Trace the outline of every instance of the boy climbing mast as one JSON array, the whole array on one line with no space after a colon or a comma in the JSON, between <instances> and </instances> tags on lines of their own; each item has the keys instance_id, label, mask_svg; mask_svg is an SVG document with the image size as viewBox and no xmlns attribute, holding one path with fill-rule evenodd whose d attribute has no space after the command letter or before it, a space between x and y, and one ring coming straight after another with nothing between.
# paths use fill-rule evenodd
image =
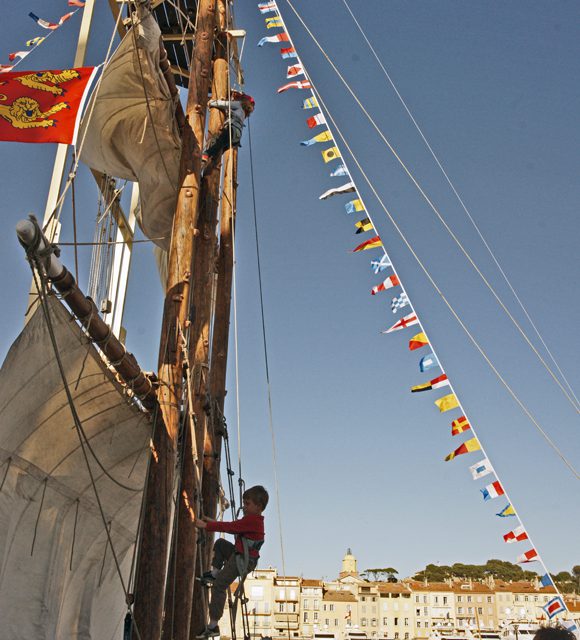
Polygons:
<instances>
[{"instance_id":1,"label":"boy climbing mast","mask_svg":"<svg viewBox=\"0 0 580 640\"><path fill-rule=\"evenodd\" d=\"M215 541L211 571L204 573L199 580L206 586L213 586L209 607L209 621L204 631L196 637L202 639L215 637L220 635L218 624L223 613L228 587L240 576L243 580L247 574L255 569L259 558L259 551L264 541L264 520L262 513L266 508L269 497L264 486L257 485L246 490L242 496L243 518L233 522L224 522L208 519L196 520L195 526L210 532L222 532L235 534L235 545L221 538Z\"/></svg>"},{"instance_id":2,"label":"boy climbing mast","mask_svg":"<svg viewBox=\"0 0 580 640\"><path fill-rule=\"evenodd\" d=\"M201 167L202 165L202 173L207 173L210 166L222 154L225 149L230 148L230 138L232 147L239 147L245 120L253 111L255 106L255 102L253 98L246 94L232 91L231 96L231 100L210 100L209 106L223 111L226 115L226 120L218 133L213 136L208 140L207 145L202 154Z\"/></svg>"}]
</instances>

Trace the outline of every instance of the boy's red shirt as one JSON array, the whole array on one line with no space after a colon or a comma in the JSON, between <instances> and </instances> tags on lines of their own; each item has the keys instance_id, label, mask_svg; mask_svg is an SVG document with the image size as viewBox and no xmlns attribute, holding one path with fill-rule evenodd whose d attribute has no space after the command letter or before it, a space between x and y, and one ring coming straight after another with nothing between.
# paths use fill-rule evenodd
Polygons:
<instances>
[{"instance_id":1,"label":"boy's red shirt","mask_svg":"<svg viewBox=\"0 0 580 640\"><path fill-rule=\"evenodd\" d=\"M261 515L247 515L234 522L212 521L207 521L207 531L214 532L221 532L235 534L235 547L236 551L243 554L243 544L241 538L243 536L254 541L263 541L265 536L264 525L264 517ZM259 554L258 550L250 548L249 553L250 557L255 558L259 558Z\"/></svg>"}]
</instances>

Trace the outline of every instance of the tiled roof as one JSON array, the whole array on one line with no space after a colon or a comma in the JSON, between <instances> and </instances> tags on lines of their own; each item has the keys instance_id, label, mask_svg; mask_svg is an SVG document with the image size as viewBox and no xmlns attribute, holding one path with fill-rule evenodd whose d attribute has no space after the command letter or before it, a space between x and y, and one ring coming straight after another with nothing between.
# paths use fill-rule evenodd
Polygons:
<instances>
[{"instance_id":1,"label":"tiled roof","mask_svg":"<svg viewBox=\"0 0 580 640\"><path fill-rule=\"evenodd\" d=\"M356 602L357 600L355 596L351 593L347 591L326 591L323 597L323 600L328 600L336 602Z\"/></svg>"},{"instance_id":2,"label":"tiled roof","mask_svg":"<svg viewBox=\"0 0 580 640\"><path fill-rule=\"evenodd\" d=\"M323 585L323 581L321 580L307 579L302 579L301 584L304 587L322 587Z\"/></svg>"},{"instance_id":3,"label":"tiled roof","mask_svg":"<svg viewBox=\"0 0 580 640\"><path fill-rule=\"evenodd\" d=\"M410 593L410 589L406 584L400 583L381 583L377 585L379 593Z\"/></svg>"}]
</instances>

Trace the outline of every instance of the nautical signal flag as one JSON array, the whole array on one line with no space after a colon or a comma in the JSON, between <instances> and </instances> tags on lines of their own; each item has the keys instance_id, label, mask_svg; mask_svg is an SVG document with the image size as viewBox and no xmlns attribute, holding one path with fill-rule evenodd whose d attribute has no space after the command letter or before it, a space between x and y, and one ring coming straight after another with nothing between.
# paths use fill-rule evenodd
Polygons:
<instances>
[{"instance_id":1,"label":"nautical signal flag","mask_svg":"<svg viewBox=\"0 0 580 640\"><path fill-rule=\"evenodd\" d=\"M401 318L391 327L387 330L380 332L385 334L418 324L419 321L415 313L413 312Z\"/></svg>"},{"instance_id":2,"label":"nautical signal flag","mask_svg":"<svg viewBox=\"0 0 580 640\"><path fill-rule=\"evenodd\" d=\"M371 292L372 296L381 291L400 285L398 277L394 274L387 277L383 282L376 286L372 288Z\"/></svg>"},{"instance_id":3,"label":"nautical signal flag","mask_svg":"<svg viewBox=\"0 0 580 640\"><path fill-rule=\"evenodd\" d=\"M434 404L439 408L440 413L442 413L458 407L459 403L455 395L452 393L435 400Z\"/></svg>"},{"instance_id":4,"label":"nautical signal flag","mask_svg":"<svg viewBox=\"0 0 580 640\"><path fill-rule=\"evenodd\" d=\"M39 45L39 44L45 40L45 37L36 37L26 41L26 45L30 47Z\"/></svg>"},{"instance_id":5,"label":"nautical signal flag","mask_svg":"<svg viewBox=\"0 0 580 640\"><path fill-rule=\"evenodd\" d=\"M357 234L373 230L374 228L371 220L367 217L355 223L356 233Z\"/></svg>"},{"instance_id":6,"label":"nautical signal flag","mask_svg":"<svg viewBox=\"0 0 580 640\"><path fill-rule=\"evenodd\" d=\"M353 253L362 251L383 246L380 238L378 235L368 240L367 240L356 247L352 250Z\"/></svg>"},{"instance_id":7,"label":"nautical signal flag","mask_svg":"<svg viewBox=\"0 0 580 640\"><path fill-rule=\"evenodd\" d=\"M85 6L85 2L84 2L80 0L68 0L68 4L69 6L73 6L81 8Z\"/></svg>"},{"instance_id":8,"label":"nautical signal flag","mask_svg":"<svg viewBox=\"0 0 580 640\"><path fill-rule=\"evenodd\" d=\"M335 146L322 151L322 156L325 163L327 163L331 161L341 157L339 149Z\"/></svg>"},{"instance_id":9,"label":"nautical signal flag","mask_svg":"<svg viewBox=\"0 0 580 640\"><path fill-rule=\"evenodd\" d=\"M319 113L314 116L311 117L306 120L306 123L309 128L313 128L319 125L326 124L326 120L323 114Z\"/></svg>"},{"instance_id":10,"label":"nautical signal flag","mask_svg":"<svg viewBox=\"0 0 580 640\"><path fill-rule=\"evenodd\" d=\"M538 552L533 548L519 555L518 556L516 562L521 564L522 563L526 563L536 561L538 558Z\"/></svg>"},{"instance_id":11,"label":"nautical signal flag","mask_svg":"<svg viewBox=\"0 0 580 640\"><path fill-rule=\"evenodd\" d=\"M289 37L287 33L283 32L269 37L264 37L258 42L258 46L261 47L266 43L289 42Z\"/></svg>"},{"instance_id":12,"label":"nautical signal flag","mask_svg":"<svg viewBox=\"0 0 580 640\"><path fill-rule=\"evenodd\" d=\"M417 385L411 388L411 392L419 392L437 389L449 385L449 382L445 373L428 382L420 385Z\"/></svg>"},{"instance_id":13,"label":"nautical signal flag","mask_svg":"<svg viewBox=\"0 0 580 640\"><path fill-rule=\"evenodd\" d=\"M347 193L355 191L355 186L353 182L349 182L339 187L333 188L328 190L319 196L319 200L323 200L335 195Z\"/></svg>"},{"instance_id":14,"label":"nautical signal flag","mask_svg":"<svg viewBox=\"0 0 580 640\"><path fill-rule=\"evenodd\" d=\"M303 109L318 108L318 103L316 97L313 96L313 97L305 99L303 103ZM284 49L280 51L289 51Z\"/></svg>"},{"instance_id":15,"label":"nautical signal flag","mask_svg":"<svg viewBox=\"0 0 580 640\"><path fill-rule=\"evenodd\" d=\"M377 276L381 272L385 270L389 267L392 267L392 263L386 253L378 260L372 260L370 264L373 271Z\"/></svg>"},{"instance_id":16,"label":"nautical signal flag","mask_svg":"<svg viewBox=\"0 0 580 640\"><path fill-rule=\"evenodd\" d=\"M11 71L13 69L14 65L4 65L0 64L0 73L7 73Z\"/></svg>"},{"instance_id":17,"label":"nautical signal flag","mask_svg":"<svg viewBox=\"0 0 580 640\"><path fill-rule=\"evenodd\" d=\"M515 510L511 504L507 504L499 513L495 514L499 517L508 517L513 516L515 518L516 514Z\"/></svg>"},{"instance_id":18,"label":"nautical signal flag","mask_svg":"<svg viewBox=\"0 0 580 640\"><path fill-rule=\"evenodd\" d=\"M351 214L356 212L360 212L365 210L362 202L359 198L349 202L345 204L345 209L347 214Z\"/></svg>"},{"instance_id":19,"label":"nautical signal flag","mask_svg":"<svg viewBox=\"0 0 580 640\"><path fill-rule=\"evenodd\" d=\"M349 175L348 171L345 165L341 164L335 169L330 173L330 177L336 177L345 176Z\"/></svg>"},{"instance_id":20,"label":"nautical signal flag","mask_svg":"<svg viewBox=\"0 0 580 640\"><path fill-rule=\"evenodd\" d=\"M452 421L451 426L451 435L454 436L464 432L471 428L466 416L462 416Z\"/></svg>"},{"instance_id":21,"label":"nautical signal flag","mask_svg":"<svg viewBox=\"0 0 580 640\"><path fill-rule=\"evenodd\" d=\"M7 56L10 61L14 61L17 58L23 59L31 53L31 51L19 51L11 53Z\"/></svg>"},{"instance_id":22,"label":"nautical signal flag","mask_svg":"<svg viewBox=\"0 0 580 640\"><path fill-rule=\"evenodd\" d=\"M445 461L449 461L460 455L476 451L481 449L479 441L475 437L468 440L463 443L456 449L452 452L446 456Z\"/></svg>"},{"instance_id":23,"label":"nautical signal flag","mask_svg":"<svg viewBox=\"0 0 580 640\"><path fill-rule=\"evenodd\" d=\"M266 28L268 29L273 28L279 28L283 27L283 23L281 17L277 16L273 16L275 17L270 17L265 19Z\"/></svg>"},{"instance_id":24,"label":"nautical signal flag","mask_svg":"<svg viewBox=\"0 0 580 640\"><path fill-rule=\"evenodd\" d=\"M527 540L528 536L523 526L519 526L511 531L503 535L503 538L506 543L512 543Z\"/></svg>"},{"instance_id":25,"label":"nautical signal flag","mask_svg":"<svg viewBox=\"0 0 580 640\"><path fill-rule=\"evenodd\" d=\"M484 501L488 501L495 498L505 494L504 490L499 481L495 481L484 488L480 490L482 494Z\"/></svg>"},{"instance_id":26,"label":"nautical signal flag","mask_svg":"<svg viewBox=\"0 0 580 640\"><path fill-rule=\"evenodd\" d=\"M569 631L576 634L577 635L578 628L576 624L573 620L561 620L561 625Z\"/></svg>"},{"instance_id":27,"label":"nautical signal flag","mask_svg":"<svg viewBox=\"0 0 580 640\"><path fill-rule=\"evenodd\" d=\"M297 58L298 57L296 52L294 48L292 47L288 47L290 48L282 48L280 49L280 53L283 59Z\"/></svg>"},{"instance_id":28,"label":"nautical signal flag","mask_svg":"<svg viewBox=\"0 0 580 640\"><path fill-rule=\"evenodd\" d=\"M548 573L545 573L540 579L541 584L544 586L553 586L553 582L552 579Z\"/></svg>"},{"instance_id":29,"label":"nautical signal flag","mask_svg":"<svg viewBox=\"0 0 580 640\"><path fill-rule=\"evenodd\" d=\"M54 23L41 19L33 13L31 11L28 15L41 27L50 30L55 30L57 29L74 14L74 12L68 13L64 15L60 18L58 23Z\"/></svg>"},{"instance_id":30,"label":"nautical signal flag","mask_svg":"<svg viewBox=\"0 0 580 640\"><path fill-rule=\"evenodd\" d=\"M269 2L258 3L258 8L262 14L278 10L276 4L273 0Z\"/></svg>"},{"instance_id":31,"label":"nautical signal flag","mask_svg":"<svg viewBox=\"0 0 580 640\"><path fill-rule=\"evenodd\" d=\"M544 606L542 608L546 613L549 619L551 619L560 613L567 611L567 609L561 597L557 596L552 599Z\"/></svg>"},{"instance_id":32,"label":"nautical signal flag","mask_svg":"<svg viewBox=\"0 0 580 640\"><path fill-rule=\"evenodd\" d=\"M80 116L90 83L95 73L94 66L74 69L41 71L6 72L2 77L2 91L6 112L0 120L0 140L33 143L44 143L48 142L74 144L80 120Z\"/></svg>"},{"instance_id":33,"label":"nautical signal flag","mask_svg":"<svg viewBox=\"0 0 580 640\"><path fill-rule=\"evenodd\" d=\"M439 365L438 361L433 353L430 353L420 359L419 364L419 369L422 373L432 368L440 366Z\"/></svg>"},{"instance_id":34,"label":"nautical signal flag","mask_svg":"<svg viewBox=\"0 0 580 640\"><path fill-rule=\"evenodd\" d=\"M402 292L398 297L394 297L391 302L391 308L393 313L396 313L399 309L404 307L410 305L410 302L406 292Z\"/></svg>"},{"instance_id":35,"label":"nautical signal flag","mask_svg":"<svg viewBox=\"0 0 580 640\"><path fill-rule=\"evenodd\" d=\"M409 343L409 350L415 350L429 344L425 333L421 332L412 337Z\"/></svg>"},{"instance_id":36,"label":"nautical signal flag","mask_svg":"<svg viewBox=\"0 0 580 640\"><path fill-rule=\"evenodd\" d=\"M277 93L281 93L293 88L300 89L304 89L311 88L311 83L307 79L302 81L296 81L288 83L284 85L277 89Z\"/></svg>"},{"instance_id":37,"label":"nautical signal flag","mask_svg":"<svg viewBox=\"0 0 580 640\"><path fill-rule=\"evenodd\" d=\"M320 133L308 140L302 141L301 140L300 145L309 146L319 142L327 142L333 140L332 135L329 130Z\"/></svg>"},{"instance_id":38,"label":"nautical signal flag","mask_svg":"<svg viewBox=\"0 0 580 640\"><path fill-rule=\"evenodd\" d=\"M288 67L287 72L287 78L295 77L295 76L304 74L304 70L302 64L299 63Z\"/></svg>"},{"instance_id":39,"label":"nautical signal flag","mask_svg":"<svg viewBox=\"0 0 580 640\"><path fill-rule=\"evenodd\" d=\"M469 467L471 473L474 480L478 479L487 475L493 471L491 464L487 458L486 458Z\"/></svg>"}]
</instances>

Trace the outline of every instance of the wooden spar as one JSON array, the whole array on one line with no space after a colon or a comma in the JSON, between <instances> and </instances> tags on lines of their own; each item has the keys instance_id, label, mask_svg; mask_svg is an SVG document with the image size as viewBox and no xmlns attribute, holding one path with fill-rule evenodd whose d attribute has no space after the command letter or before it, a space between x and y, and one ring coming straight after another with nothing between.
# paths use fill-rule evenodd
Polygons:
<instances>
[{"instance_id":1,"label":"wooden spar","mask_svg":"<svg viewBox=\"0 0 580 640\"><path fill-rule=\"evenodd\" d=\"M224 171L220 229L220 242L217 263L218 278L216 292L211 354L209 395L212 405L203 450L202 502L204 514L216 518L219 496L220 482L219 477L223 430L222 417L224 409L230 316L233 258L233 229L235 221L235 212L237 165L237 148L225 152L223 157ZM205 614L201 592L202 588L197 581L194 585L194 597L190 638L193 639L205 621ZM213 535L205 531L205 545L203 549L204 566L209 566L212 553Z\"/></svg>"},{"instance_id":2,"label":"wooden spar","mask_svg":"<svg viewBox=\"0 0 580 640\"><path fill-rule=\"evenodd\" d=\"M54 254L49 254L44 260L44 268L49 280L62 296L64 301L81 323L93 342L97 344L121 378L131 389L149 411L154 412L158 405L154 387L151 381L140 368L133 354L127 352L124 346L112 333L111 329L100 317L95 303L80 290L73 276ZM29 249L34 246L39 250L45 250L47 243L35 218L17 223L17 234L22 244Z\"/></svg>"},{"instance_id":3,"label":"wooden spar","mask_svg":"<svg viewBox=\"0 0 580 640\"><path fill-rule=\"evenodd\" d=\"M217 214L219 199L219 171L213 171L203 180L199 205L200 209L195 245L192 290L192 318L189 334L189 355L191 387L189 396L190 412L195 424L185 421L183 435L183 454L181 477L177 508L177 518L169 564L162 640L189 640L191 614L197 553L195 519L201 500L202 459L197 453L203 451L206 417L205 412L209 363L209 340L215 261ZM225 39L221 39L216 42L216 50L213 67L213 79L212 98L228 99L228 84ZM214 109L210 111L209 134L217 133L222 126L224 118L220 111Z\"/></svg>"},{"instance_id":4,"label":"wooden spar","mask_svg":"<svg viewBox=\"0 0 580 640\"><path fill-rule=\"evenodd\" d=\"M194 47L191 62L185 125L183 129L179 190L169 255L168 278L163 315L159 355L159 402L163 418L163 425L156 424L152 438L152 454L144 499L142 526L136 566L133 615L140 637L144 640L160 638L161 633L174 476L175 456L183 389L182 380L183 352L181 343L188 319L194 231L197 225L200 178L200 154L202 146L210 78L210 68L215 22L215 0L199 0ZM133 639L138 639L134 628Z\"/></svg>"}]
</instances>

